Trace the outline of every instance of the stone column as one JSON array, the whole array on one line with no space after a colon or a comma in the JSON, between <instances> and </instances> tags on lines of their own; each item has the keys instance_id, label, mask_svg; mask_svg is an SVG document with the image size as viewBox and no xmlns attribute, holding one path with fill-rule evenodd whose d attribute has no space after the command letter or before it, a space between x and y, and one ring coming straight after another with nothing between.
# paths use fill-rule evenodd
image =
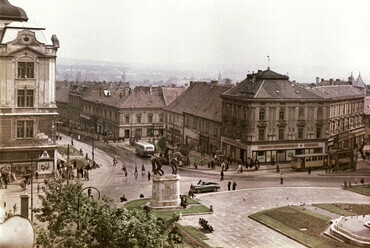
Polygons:
<instances>
[{"instance_id":1,"label":"stone column","mask_svg":"<svg viewBox=\"0 0 370 248\"><path fill-rule=\"evenodd\" d=\"M176 174L176 175L170 174L172 175L167 175L159 176L157 175L153 177L152 196L149 206L155 209L167 209L176 208L180 207L180 184L179 179L180 181L180 176Z\"/></svg>"}]
</instances>

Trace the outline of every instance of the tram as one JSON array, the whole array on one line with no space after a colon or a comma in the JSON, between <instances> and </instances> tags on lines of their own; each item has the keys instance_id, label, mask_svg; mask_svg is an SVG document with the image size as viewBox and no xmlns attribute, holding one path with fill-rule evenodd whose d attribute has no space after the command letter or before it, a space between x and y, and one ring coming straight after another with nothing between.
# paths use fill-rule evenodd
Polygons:
<instances>
[{"instance_id":1,"label":"tram","mask_svg":"<svg viewBox=\"0 0 370 248\"><path fill-rule=\"evenodd\" d=\"M324 162L329 160L328 159L328 154L324 153L316 153L312 154L305 154L293 155L291 159L291 165L292 169L300 171L305 170L309 168L317 168L324 167Z\"/></svg>"}]
</instances>

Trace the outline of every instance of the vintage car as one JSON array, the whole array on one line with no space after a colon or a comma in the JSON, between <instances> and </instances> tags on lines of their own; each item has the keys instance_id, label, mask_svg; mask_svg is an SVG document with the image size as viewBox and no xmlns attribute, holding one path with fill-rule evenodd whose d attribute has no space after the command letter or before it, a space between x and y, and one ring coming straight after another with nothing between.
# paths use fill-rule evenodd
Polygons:
<instances>
[{"instance_id":1,"label":"vintage car","mask_svg":"<svg viewBox=\"0 0 370 248\"><path fill-rule=\"evenodd\" d=\"M218 183L216 182L206 181L200 180L194 187L194 192L198 193L205 192L217 191L220 187Z\"/></svg>"}]
</instances>

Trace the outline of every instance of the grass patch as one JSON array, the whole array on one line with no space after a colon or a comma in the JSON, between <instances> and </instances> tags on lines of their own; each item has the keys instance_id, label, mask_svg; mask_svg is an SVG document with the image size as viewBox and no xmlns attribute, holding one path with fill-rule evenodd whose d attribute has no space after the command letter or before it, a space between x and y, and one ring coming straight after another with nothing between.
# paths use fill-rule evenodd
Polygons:
<instances>
[{"instance_id":1,"label":"grass patch","mask_svg":"<svg viewBox=\"0 0 370 248\"><path fill-rule=\"evenodd\" d=\"M184 240L186 244L187 244L191 247L200 247L211 248L211 246L210 246L203 241L204 239L208 239L207 236L197 229L192 226L183 226L179 224L177 224L180 229L186 233L184 236ZM195 242L191 238L195 239L197 241ZM191 236L192 238L186 237L188 236Z\"/></svg>"},{"instance_id":2,"label":"grass patch","mask_svg":"<svg viewBox=\"0 0 370 248\"><path fill-rule=\"evenodd\" d=\"M345 244L322 235L322 232L326 230L330 224L329 217L309 211L297 206L287 206L283 207L266 210L250 215L249 217L294 239L310 247L324 248L337 247L337 245L345 248L354 247L348 244Z\"/></svg>"},{"instance_id":3,"label":"grass patch","mask_svg":"<svg viewBox=\"0 0 370 248\"><path fill-rule=\"evenodd\" d=\"M80 151L76 149L72 146L70 144L69 148L69 152L70 156L83 156L83 155ZM58 146L57 150L62 156L66 156L68 152L68 145L60 145L62 146Z\"/></svg>"},{"instance_id":4,"label":"grass patch","mask_svg":"<svg viewBox=\"0 0 370 248\"><path fill-rule=\"evenodd\" d=\"M184 209L170 210L164 211L166 210L153 210L153 213L158 217L160 217L165 219L169 219L175 214L180 214L180 212L184 215L202 213L208 213L212 211L207 207L192 199L188 198L188 203L189 203L193 204ZM130 211L143 211L142 206L151 200L148 198L146 199L142 199L131 201L125 204L124 206Z\"/></svg>"},{"instance_id":5,"label":"grass patch","mask_svg":"<svg viewBox=\"0 0 370 248\"><path fill-rule=\"evenodd\" d=\"M351 184L353 185L349 188L346 189L348 189L355 192L366 195L370 196L370 184L359 185L355 185Z\"/></svg>"},{"instance_id":6,"label":"grass patch","mask_svg":"<svg viewBox=\"0 0 370 248\"><path fill-rule=\"evenodd\" d=\"M344 216L366 215L370 214L370 205L366 204L355 204L335 203L329 203L327 204L312 204L315 206L326 210L330 212L338 214Z\"/></svg>"}]
</instances>

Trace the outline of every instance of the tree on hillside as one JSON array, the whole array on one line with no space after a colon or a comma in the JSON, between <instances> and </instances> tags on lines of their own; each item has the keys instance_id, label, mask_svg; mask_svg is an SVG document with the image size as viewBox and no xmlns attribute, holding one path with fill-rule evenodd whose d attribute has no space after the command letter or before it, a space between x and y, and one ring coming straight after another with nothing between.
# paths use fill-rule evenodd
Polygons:
<instances>
[{"instance_id":1,"label":"tree on hillside","mask_svg":"<svg viewBox=\"0 0 370 248\"><path fill-rule=\"evenodd\" d=\"M115 207L111 199L104 196L99 200L87 195L84 190L80 195L80 206L78 212L78 195L82 189L82 185L79 181L66 184L59 180L55 181L46 181L44 188L43 186L44 195L40 195L41 207L34 210L36 218L44 224L37 228L36 244L42 247L134 247L171 247L174 242L172 236L168 234L179 217L175 217L166 222L155 217L149 208L141 212L131 212L123 207Z\"/></svg>"}]
</instances>

